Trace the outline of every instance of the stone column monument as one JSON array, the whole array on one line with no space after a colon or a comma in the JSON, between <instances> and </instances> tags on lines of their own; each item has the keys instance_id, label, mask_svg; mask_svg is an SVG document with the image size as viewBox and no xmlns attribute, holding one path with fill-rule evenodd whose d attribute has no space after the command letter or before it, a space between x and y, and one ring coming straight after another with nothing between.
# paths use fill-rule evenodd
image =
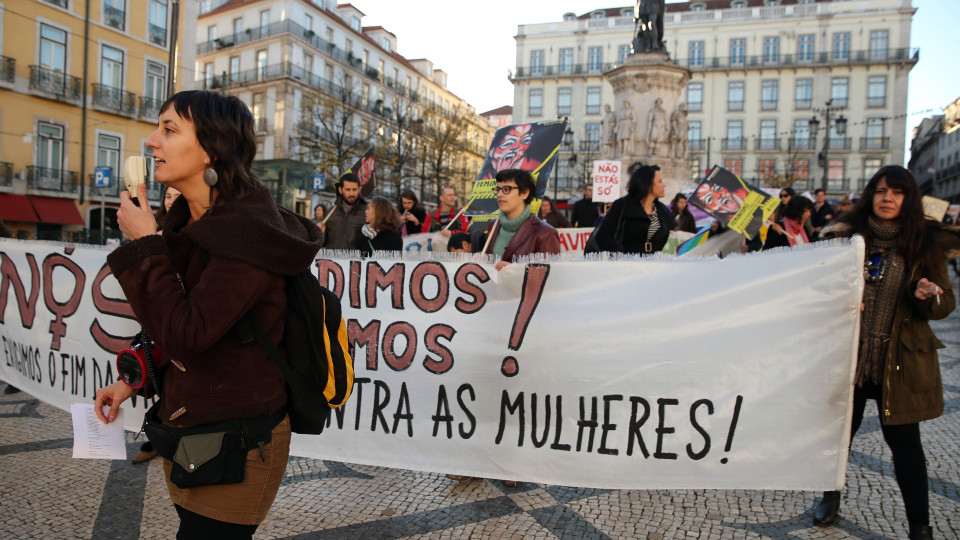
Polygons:
<instances>
[{"instance_id":1,"label":"stone column monument","mask_svg":"<svg viewBox=\"0 0 960 540\"><path fill-rule=\"evenodd\" d=\"M681 95L690 77L690 70L676 65L670 58L662 39L663 0L638 0L635 9L636 36L633 43L634 52L627 56L623 64L603 73L613 88L617 130L616 159L621 160L625 169L635 162L659 165L665 182L667 203L691 176L686 154L686 133L678 134L678 127L686 127L685 111L681 112ZM628 128L620 124L629 118L634 124ZM633 140L621 140L628 136ZM626 193L625 181L622 192Z\"/></svg>"}]
</instances>

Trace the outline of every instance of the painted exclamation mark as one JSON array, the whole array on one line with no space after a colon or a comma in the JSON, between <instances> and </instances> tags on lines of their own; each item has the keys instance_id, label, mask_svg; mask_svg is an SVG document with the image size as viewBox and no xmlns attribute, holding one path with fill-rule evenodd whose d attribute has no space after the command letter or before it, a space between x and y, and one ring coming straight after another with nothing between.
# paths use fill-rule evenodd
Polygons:
<instances>
[{"instance_id":1,"label":"painted exclamation mark","mask_svg":"<svg viewBox=\"0 0 960 540\"><path fill-rule=\"evenodd\" d=\"M508 344L509 349L516 351L520 348L528 325L541 299L544 287L550 271L550 265L534 264L528 264L526 268L519 306L516 314ZM506 356L503 361L501 371L506 377L514 377L519 371L519 366L516 358L512 356Z\"/></svg>"},{"instance_id":2,"label":"painted exclamation mark","mask_svg":"<svg viewBox=\"0 0 960 540\"><path fill-rule=\"evenodd\" d=\"M731 449L736 426L737 425L743 399L739 394L736 399L735 408L729 429L724 451L728 453ZM728 460L725 456L719 461L723 464L727 464Z\"/></svg>"}]
</instances>

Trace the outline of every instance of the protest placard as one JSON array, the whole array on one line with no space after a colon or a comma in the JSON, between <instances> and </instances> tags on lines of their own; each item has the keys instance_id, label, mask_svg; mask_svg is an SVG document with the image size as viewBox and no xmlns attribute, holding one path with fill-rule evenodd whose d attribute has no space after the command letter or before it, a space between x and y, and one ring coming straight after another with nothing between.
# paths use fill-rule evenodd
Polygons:
<instances>
[{"instance_id":1,"label":"protest placard","mask_svg":"<svg viewBox=\"0 0 960 540\"><path fill-rule=\"evenodd\" d=\"M592 177L593 181L593 193L592 197L594 202L612 202L621 197L621 177L622 163L617 160L594 160Z\"/></svg>"},{"instance_id":2,"label":"protest placard","mask_svg":"<svg viewBox=\"0 0 960 540\"><path fill-rule=\"evenodd\" d=\"M779 204L779 201L762 190L743 181L739 176L716 165L708 173L689 198L689 203L699 208L732 230L742 234L748 238L754 237Z\"/></svg>"}]
</instances>

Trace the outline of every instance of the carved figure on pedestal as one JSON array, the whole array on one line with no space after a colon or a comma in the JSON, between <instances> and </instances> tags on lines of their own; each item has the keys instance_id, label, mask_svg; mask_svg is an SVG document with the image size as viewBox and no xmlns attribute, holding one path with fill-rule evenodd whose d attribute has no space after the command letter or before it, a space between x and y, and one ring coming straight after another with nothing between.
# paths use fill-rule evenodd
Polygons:
<instances>
[{"instance_id":1,"label":"carved figure on pedestal","mask_svg":"<svg viewBox=\"0 0 960 540\"><path fill-rule=\"evenodd\" d=\"M667 117L665 111L662 106L662 98L656 98L654 105L648 113L647 118L647 131L646 135L647 151L650 156L657 156L662 151L664 146L668 143L669 133L669 128L667 124Z\"/></svg>"},{"instance_id":2,"label":"carved figure on pedestal","mask_svg":"<svg viewBox=\"0 0 960 540\"><path fill-rule=\"evenodd\" d=\"M625 100L624 103L624 108L617 120L617 135L619 143L619 154L622 156L634 155L635 117L630 102Z\"/></svg>"},{"instance_id":3,"label":"carved figure on pedestal","mask_svg":"<svg viewBox=\"0 0 960 540\"><path fill-rule=\"evenodd\" d=\"M687 119L687 113L685 104L681 103L676 111L672 113L670 121L670 145L673 157L678 159L682 159L686 158L688 147L688 131L689 125Z\"/></svg>"},{"instance_id":4,"label":"carved figure on pedestal","mask_svg":"<svg viewBox=\"0 0 960 540\"><path fill-rule=\"evenodd\" d=\"M605 114L601 122L602 128L601 139L603 147L603 157L606 159L613 159L616 149L617 124L616 115L611 109L610 104L604 106Z\"/></svg>"},{"instance_id":5,"label":"carved figure on pedestal","mask_svg":"<svg viewBox=\"0 0 960 540\"><path fill-rule=\"evenodd\" d=\"M633 41L633 53L657 51L667 51L663 40L663 23L665 4L663 0L637 0L634 11L635 37Z\"/></svg>"}]
</instances>

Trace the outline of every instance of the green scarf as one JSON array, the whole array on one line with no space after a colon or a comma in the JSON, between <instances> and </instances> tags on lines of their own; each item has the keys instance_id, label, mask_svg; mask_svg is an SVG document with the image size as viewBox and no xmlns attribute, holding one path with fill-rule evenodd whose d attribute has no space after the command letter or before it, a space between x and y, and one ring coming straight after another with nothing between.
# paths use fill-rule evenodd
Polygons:
<instances>
[{"instance_id":1,"label":"green scarf","mask_svg":"<svg viewBox=\"0 0 960 540\"><path fill-rule=\"evenodd\" d=\"M519 217L512 219L508 219L502 212L499 216L499 232L494 242L493 253L502 257L511 240L522 225L531 214L528 204Z\"/></svg>"}]
</instances>

